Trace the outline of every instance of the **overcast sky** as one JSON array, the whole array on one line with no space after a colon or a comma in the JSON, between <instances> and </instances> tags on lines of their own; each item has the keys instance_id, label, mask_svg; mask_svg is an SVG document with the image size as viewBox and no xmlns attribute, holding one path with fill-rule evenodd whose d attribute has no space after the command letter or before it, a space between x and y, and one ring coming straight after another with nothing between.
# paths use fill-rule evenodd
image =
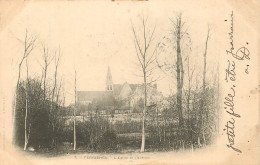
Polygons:
<instances>
[{"instance_id":1,"label":"overcast sky","mask_svg":"<svg viewBox=\"0 0 260 165\"><path fill-rule=\"evenodd\" d=\"M197 64L198 70L202 67L202 58L207 30L209 24L212 29L211 38L209 42L208 55L209 70L216 70L216 60L218 56L221 43L221 37L217 35L222 33L221 24L216 24L219 22L223 23L225 18L216 16L222 10L216 2L206 4L200 3L192 3L188 6L179 2L178 4L170 3L145 3L141 2L137 3L129 2L90 2L73 3L65 2L54 3L34 2L28 4L12 21L2 32L1 36L7 39L1 43L7 45L0 51L8 52L8 56L3 57L8 63L12 77L10 79L13 84L16 82L18 66L18 59L21 58L23 51L23 46L16 38L23 39L25 35L25 29L28 29L29 34L36 35L40 38L37 46L30 56L30 75L41 75L41 66L43 62L42 55L41 44L47 44L49 48L54 50L60 47L62 56L59 71L59 77L63 76L64 85L69 98L68 103L73 101L74 71L75 67L78 73L78 90L104 90L107 68L110 66L114 83L123 83L126 81L130 83L141 83L142 79L137 75L140 68L136 57L131 26L131 21L138 30L140 23L140 16L144 15L148 17L148 23L150 27L156 26L155 36L158 41L162 39L165 35L169 35L172 25L169 18L174 18L181 11L191 38L193 50L191 54L193 59L193 62ZM158 82L158 88L165 94L169 94L171 90L174 91L176 82L168 77L160 76L165 78ZM49 76L50 80L54 70L50 69ZM195 7L197 12L191 12Z\"/></svg>"}]
</instances>

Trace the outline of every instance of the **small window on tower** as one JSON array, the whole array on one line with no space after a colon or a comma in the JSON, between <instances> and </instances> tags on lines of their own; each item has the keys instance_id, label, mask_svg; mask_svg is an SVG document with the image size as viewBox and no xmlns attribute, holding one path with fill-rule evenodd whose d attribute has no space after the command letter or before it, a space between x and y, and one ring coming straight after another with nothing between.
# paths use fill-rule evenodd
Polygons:
<instances>
[{"instance_id":1,"label":"small window on tower","mask_svg":"<svg viewBox=\"0 0 260 165\"><path fill-rule=\"evenodd\" d=\"M107 90L109 90L109 86L107 86Z\"/></svg>"}]
</instances>

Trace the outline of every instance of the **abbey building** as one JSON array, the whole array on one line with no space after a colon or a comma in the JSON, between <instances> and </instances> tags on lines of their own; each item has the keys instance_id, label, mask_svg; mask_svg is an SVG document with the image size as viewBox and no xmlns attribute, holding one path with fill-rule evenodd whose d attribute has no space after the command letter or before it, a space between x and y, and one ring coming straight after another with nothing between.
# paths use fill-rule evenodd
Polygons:
<instances>
[{"instance_id":1,"label":"abbey building","mask_svg":"<svg viewBox=\"0 0 260 165\"><path fill-rule=\"evenodd\" d=\"M77 102L81 104L87 105L91 107L90 109L98 109L101 114L116 113L136 113L141 112L143 108L144 96L144 86L141 84L130 84L126 82L122 84L114 84L113 81L111 72L110 67L108 67L106 79L106 85L104 91L77 91ZM157 101L163 97L161 92L157 91L157 85L156 84L147 87L147 93L148 97L147 102L149 107L157 102Z\"/></svg>"}]
</instances>

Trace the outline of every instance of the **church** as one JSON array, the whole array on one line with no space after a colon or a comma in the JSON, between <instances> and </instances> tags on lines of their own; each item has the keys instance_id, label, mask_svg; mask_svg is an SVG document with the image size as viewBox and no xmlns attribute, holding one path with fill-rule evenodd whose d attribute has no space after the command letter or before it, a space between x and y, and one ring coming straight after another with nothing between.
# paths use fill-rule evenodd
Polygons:
<instances>
[{"instance_id":1,"label":"church","mask_svg":"<svg viewBox=\"0 0 260 165\"><path fill-rule=\"evenodd\" d=\"M92 106L92 109L99 109L101 114L105 114L113 113L135 113L142 112L142 109L144 97L144 86L141 84L130 84L126 82L122 84L114 84L113 81L111 72L110 67L108 67L106 79L106 85L104 91L77 91L77 101L79 104L90 105ZM157 90L157 85L155 84L152 86L148 86L147 89L148 101L147 99L148 105L156 104L156 100L163 98L162 93Z\"/></svg>"}]
</instances>

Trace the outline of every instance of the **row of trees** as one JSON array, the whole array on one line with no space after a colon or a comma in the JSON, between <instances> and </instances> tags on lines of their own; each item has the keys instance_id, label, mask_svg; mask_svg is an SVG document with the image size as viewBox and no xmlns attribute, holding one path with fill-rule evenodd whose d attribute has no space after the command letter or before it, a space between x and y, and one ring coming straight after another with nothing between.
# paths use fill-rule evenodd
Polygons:
<instances>
[{"instance_id":1,"label":"row of trees","mask_svg":"<svg viewBox=\"0 0 260 165\"><path fill-rule=\"evenodd\" d=\"M36 36L29 34L27 30L26 31L24 40L18 40L24 45L23 55L19 62L18 73L18 78L16 88L13 111L14 143L20 146L23 145L24 150L26 150L29 144L35 146L48 146L52 148L56 146L57 132L59 128L58 115L64 106L65 97L62 91L62 79L58 80L58 70L60 62L61 53L59 49L52 51L44 44L41 45L42 61L41 68L42 66L42 73L41 77L34 77L28 73L30 73L29 62L30 64L30 56L36 47L38 39ZM22 79L22 73L25 73L24 79ZM51 64L54 69L50 70Z\"/></svg>"},{"instance_id":2,"label":"row of trees","mask_svg":"<svg viewBox=\"0 0 260 165\"><path fill-rule=\"evenodd\" d=\"M158 68L166 75L173 78L173 83L176 83L176 95L174 92L170 100L171 106L170 108L172 113L177 112L178 127L176 139L183 142L188 141L192 146L196 143L200 146L210 144L207 140L212 139L213 132L217 130L218 110L219 87L218 83L212 83L217 80L211 80L206 78L207 68L207 60L208 44L210 37L210 27L208 29L205 41L205 45L203 55L203 71L199 70L199 65L191 64L190 60L192 57L192 42L185 23L182 18L182 14L178 14L175 19L170 19L172 25L169 35L164 36L162 40L155 41L154 33L156 28L148 28L152 26L147 25L147 18L142 17L141 22L142 26L138 36L136 28L132 25L132 29L134 38L134 45L136 50L136 54L142 71L143 82L145 87L144 94L144 101L142 131L142 137L141 152L144 152L145 146L145 125L146 118L145 120L147 105L147 86L149 85L148 78L152 82L157 80L153 78L155 74L155 69ZM194 73L197 68L197 74L203 74L201 86L200 86L197 78L194 82ZM196 53L195 58L199 58ZM171 116L173 120L176 116ZM156 134L160 135L159 130ZM218 73L215 73L217 78Z\"/></svg>"}]
</instances>

